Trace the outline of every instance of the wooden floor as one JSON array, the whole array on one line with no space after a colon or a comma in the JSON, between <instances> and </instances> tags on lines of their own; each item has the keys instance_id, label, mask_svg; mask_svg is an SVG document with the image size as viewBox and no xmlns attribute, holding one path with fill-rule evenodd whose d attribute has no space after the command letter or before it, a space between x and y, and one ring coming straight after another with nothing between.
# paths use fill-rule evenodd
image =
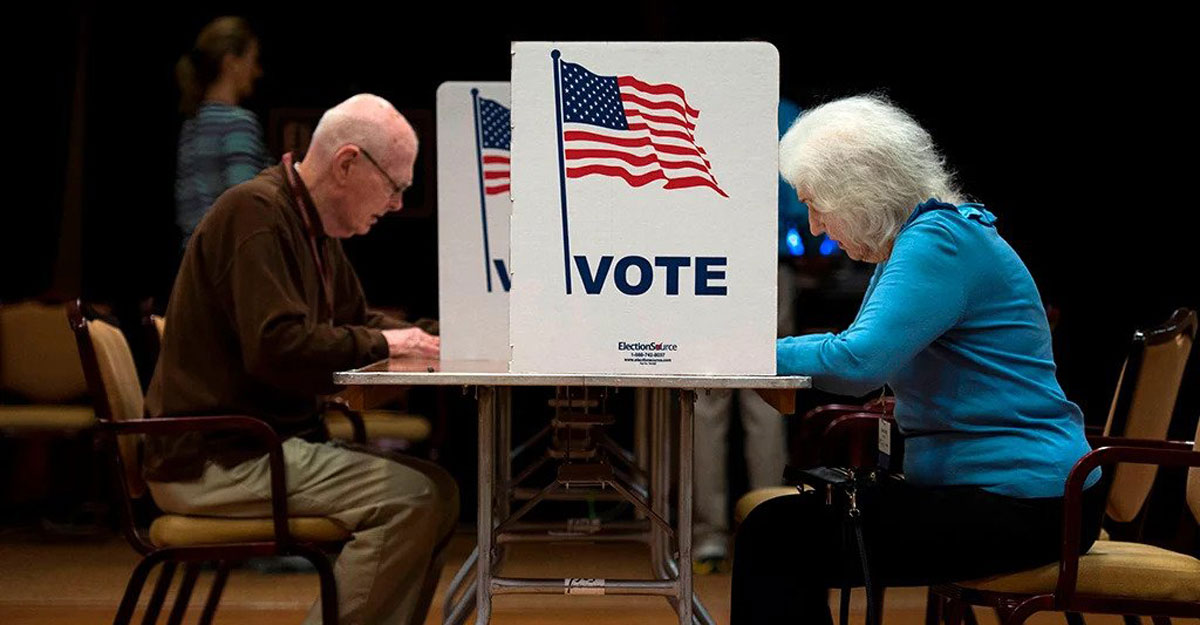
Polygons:
<instances>
[{"instance_id":1,"label":"wooden floor","mask_svg":"<svg viewBox=\"0 0 1200 625\"><path fill-rule=\"evenodd\" d=\"M129 574L138 558L120 537L97 541L48 542L20 533L0 533L0 625L62 624L95 625L110 623ZM492 623L499 625L532 625L573 623L631 625L652 625L678 623L664 599L653 597L578 597L521 595L501 597L495 600ZM300 624L318 591L314 573L266 574L242 568L232 574L215 621L221 625L250 624ZM648 577L647 552L639 546L540 545L535 552L530 546L515 548L504 573L519 576ZM923 622L925 589L889 589L884 621L889 625L919 625ZM730 577L726 575L697 576L696 587L703 601L720 625L728 623ZM457 566L465 559L473 543L470 534L456 536L427 624L441 623L441 594ZM195 623L212 573L205 573L196 589L186 623ZM1059 615L1040 615L1029 622L1038 625L1060 625L1066 621ZM1102 616L1087 618L1088 625L1119 625L1118 617ZM855 593L853 622L862 623L862 597ZM979 611L981 625L997 624L991 611ZM582 561L591 562L586 572L577 568Z\"/></svg>"}]
</instances>

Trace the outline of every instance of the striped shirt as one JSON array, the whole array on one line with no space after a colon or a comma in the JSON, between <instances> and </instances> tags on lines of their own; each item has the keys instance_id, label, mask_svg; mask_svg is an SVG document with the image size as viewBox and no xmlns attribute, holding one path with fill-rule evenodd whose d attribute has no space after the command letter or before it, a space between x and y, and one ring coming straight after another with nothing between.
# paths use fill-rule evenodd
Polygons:
<instances>
[{"instance_id":1,"label":"striped shirt","mask_svg":"<svg viewBox=\"0 0 1200 625\"><path fill-rule=\"evenodd\" d=\"M243 108L215 102L203 102L195 116L183 122L179 138L175 187L176 222L183 233L182 245L185 249L193 232L218 197L228 188L253 178L270 163L263 141L263 130L254 114Z\"/></svg>"}]
</instances>

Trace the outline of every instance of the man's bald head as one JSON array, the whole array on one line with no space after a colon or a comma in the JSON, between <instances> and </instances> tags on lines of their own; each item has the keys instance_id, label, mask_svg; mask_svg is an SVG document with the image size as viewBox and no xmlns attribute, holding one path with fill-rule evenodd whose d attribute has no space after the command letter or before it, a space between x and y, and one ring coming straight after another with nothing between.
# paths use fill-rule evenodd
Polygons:
<instances>
[{"instance_id":1,"label":"man's bald head","mask_svg":"<svg viewBox=\"0 0 1200 625\"><path fill-rule=\"evenodd\" d=\"M351 144L364 148L376 158L389 164L415 156L418 141L416 134L409 122L386 99L370 94L357 94L325 112L314 131L306 159L315 159L313 164L318 166L327 164L341 147Z\"/></svg>"},{"instance_id":2,"label":"man's bald head","mask_svg":"<svg viewBox=\"0 0 1200 625\"><path fill-rule=\"evenodd\" d=\"M366 233L375 222L387 212L400 210L402 206L402 191L411 185L418 144L417 136L409 122L385 99L369 94L359 94L328 110L321 118L313 134L308 152L297 168L315 202L327 234L341 238Z\"/></svg>"}]
</instances>

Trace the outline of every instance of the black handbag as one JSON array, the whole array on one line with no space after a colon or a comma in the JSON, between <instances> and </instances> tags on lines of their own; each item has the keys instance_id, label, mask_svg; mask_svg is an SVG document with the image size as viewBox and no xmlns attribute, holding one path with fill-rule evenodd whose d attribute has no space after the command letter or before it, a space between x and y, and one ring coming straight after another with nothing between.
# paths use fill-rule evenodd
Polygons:
<instances>
[{"instance_id":1,"label":"black handbag","mask_svg":"<svg viewBox=\"0 0 1200 625\"><path fill-rule=\"evenodd\" d=\"M840 603L840 625L848 625L850 592L849 573L853 563L853 553L846 548L852 539L857 545L867 599L866 625L879 625L880 620L877 589L863 532L860 499L865 492L879 488L881 480L889 478L883 470L875 468L851 468L821 467L802 469L789 466L785 468L785 481L799 487L808 486L813 489L813 495L823 497L826 505L835 506L839 509L842 520L842 552L846 554L843 579L847 580L841 588Z\"/></svg>"}]
</instances>

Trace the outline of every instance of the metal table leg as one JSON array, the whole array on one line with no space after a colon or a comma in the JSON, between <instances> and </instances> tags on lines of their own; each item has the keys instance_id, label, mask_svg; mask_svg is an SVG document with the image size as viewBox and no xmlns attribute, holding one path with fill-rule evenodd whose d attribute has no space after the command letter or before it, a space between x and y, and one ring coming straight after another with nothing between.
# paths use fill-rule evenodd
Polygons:
<instances>
[{"instance_id":1,"label":"metal table leg","mask_svg":"<svg viewBox=\"0 0 1200 625\"><path fill-rule=\"evenodd\" d=\"M693 594L693 570L691 565L693 476L693 419L695 396L694 390L680 390L679 451L678 519L676 536L679 547L677 558L678 565L679 595L681 599L678 604L679 622L683 625L692 625L694 595Z\"/></svg>"},{"instance_id":2,"label":"metal table leg","mask_svg":"<svg viewBox=\"0 0 1200 625\"><path fill-rule=\"evenodd\" d=\"M496 523L511 517L512 494L508 487L511 482L511 397L509 388L479 387L478 510L477 549L454 577L447 592L443 621L444 625L460 625L474 603L476 610L476 625L490 622L493 594L556 592L565 586L567 594L658 594L666 597L677 612L681 625L713 625L713 621L693 591L691 556L694 407L695 392L690 390L680 391L678 487L674 542L668 527L655 523L649 525L652 566L658 582L627 580L556 580L510 579L496 576L496 569L504 548L496 542ZM672 457L673 450L671 390L655 389L646 392L645 412L649 435L644 448L649 466L650 510L669 521L671 513ZM465 592L456 603L452 599L458 588L468 584L474 571L475 593ZM599 581L599 593L590 585L594 581Z\"/></svg>"},{"instance_id":3,"label":"metal table leg","mask_svg":"<svg viewBox=\"0 0 1200 625\"><path fill-rule=\"evenodd\" d=\"M464 622L475 604L475 593L468 591L462 598L459 603L455 605L451 611L443 614L443 621L444 625L459 625Z\"/></svg>"},{"instance_id":4,"label":"metal table leg","mask_svg":"<svg viewBox=\"0 0 1200 625\"><path fill-rule=\"evenodd\" d=\"M670 520L669 501L670 476L669 428L663 395L670 392L662 389L652 389L647 391L649 395L648 404L648 411L650 434L649 440L651 509L663 518ZM652 571L658 579L672 579L666 567L670 546L666 534L659 528L652 525L650 546Z\"/></svg>"},{"instance_id":5,"label":"metal table leg","mask_svg":"<svg viewBox=\"0 0 1200 625\"><path fill-rule=\"evenodd\" d=\"M510 516L513 491L510 487L512 476L512 427L511 418L512 408L510 387L498 387L496 391L496 403L495 407L497 424L496 437L497 446L495 458L497 463L497 471L494 482L496 506L495 506L497 521L504 522ZM500 567L506 559L508 554L507 545L495 544L494 569Z\"/></svg>"},{"instance_id":6,"label":"metal table leg","mask_svg":"<svg viewBox=\"0 0 1200 625\"><path fill-rule=\"evenodd\" d=\"M443 604L443 625L460 625L465 619L466 614L474 605L476 597L473 584L475 571L479 554L478 546L476 546L458 570L450 582L445 592ZM458 595L461 588L463 590L462 594ZM454 597L458 597L457 603Z\"/></svg>"},{"instance_id":7,"label":"metal table leg","mask_svg":"<svg viewBox=\"0 0 1200 625\"><path fill-rule=\"evenodd\" d=\"M667 519L672 519L670 496L672 485L672 469L677 461L674 457L675 449L673 438L673 414L671 400L672 391L668 389L660 389L656 392L660 424L659 441L662 463L659 468L660 491L660 504ZM661 544L660 552L661 560L660 567L666 579L674 579L678 576L670 570L670 563L674 560L675 546L665 533L660 536ZM674 517L677 523L678 517Z\"/></svg>"},{"instance_id":8,"label":"metal table leg","mask_svg":"<svg viewBox=\"0 0 1200 625\"><path fill-rule=\"evenodd\" d=\"M493 552L493 490L495 486L495 442L496 392L495 387L481 386L478 390L478 429L479 433L478 450L478 479L477 542L479 555L476 578L476 625L485 625L490 621L491 607L491 587Z\"/></svg>"},{"instance_id":9,"label":"metal table leg","mask_svg":"<svg viewBox=\"0 0 1200 625\"><path fill-rule=\"evenodd\" d=\"M649 442L650 422L650 412L649 408L650 392L646 389L635 389L634 396L634 430L633 451L637 466L648 475L650 454Z\"/></svg>"}]
</instances>

